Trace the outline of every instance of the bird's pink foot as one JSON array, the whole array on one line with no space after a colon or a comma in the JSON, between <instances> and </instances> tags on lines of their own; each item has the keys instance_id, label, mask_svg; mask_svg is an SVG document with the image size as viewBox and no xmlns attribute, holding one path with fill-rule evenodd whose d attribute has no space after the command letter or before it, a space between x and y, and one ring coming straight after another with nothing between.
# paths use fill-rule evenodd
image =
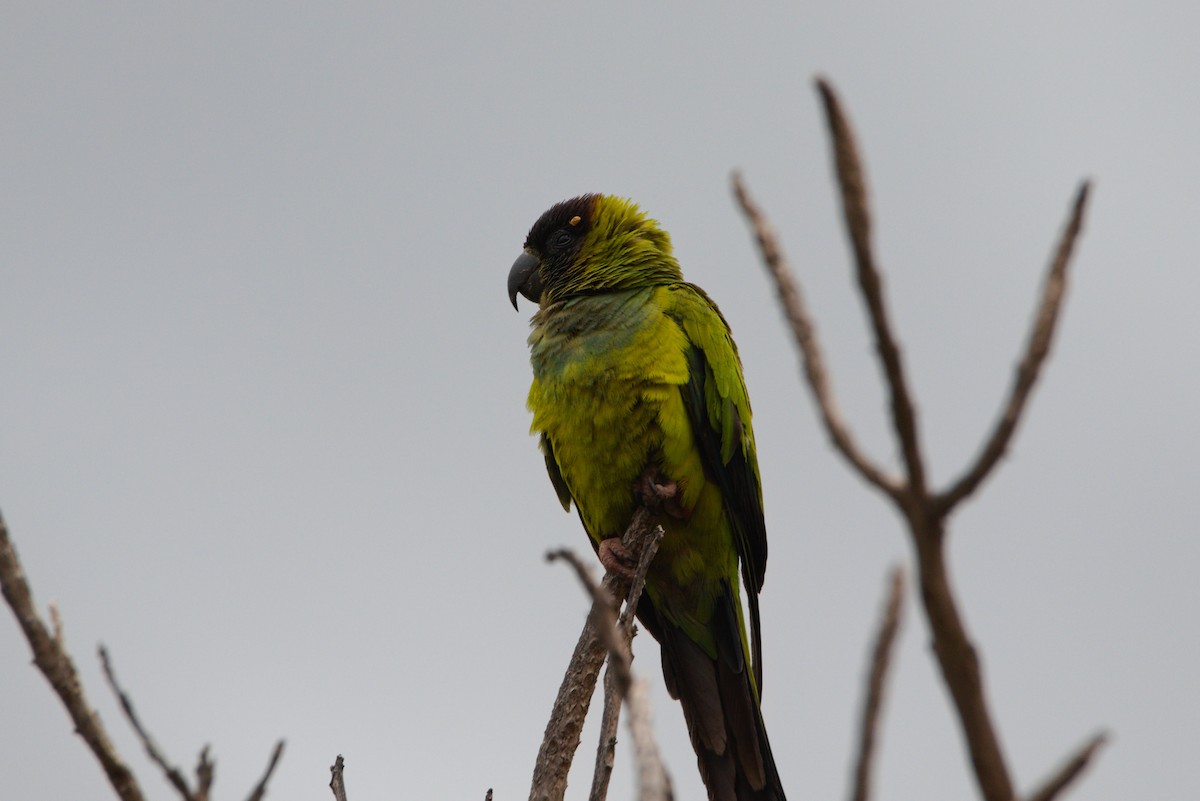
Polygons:
<instances>
[{"instance_id":1,"label":"bird's pink foot","mask_svg":"<svg viewBox=\"0 0 1200 801\"><path fill-rule=\"evenodd\" d=\"M599 558L606 570L627 580L632 580L636 569L636 563L630 552L623 544L620 537L612 537L601 540L599 544L598 553Z\"/></svg>"}]
</instances>

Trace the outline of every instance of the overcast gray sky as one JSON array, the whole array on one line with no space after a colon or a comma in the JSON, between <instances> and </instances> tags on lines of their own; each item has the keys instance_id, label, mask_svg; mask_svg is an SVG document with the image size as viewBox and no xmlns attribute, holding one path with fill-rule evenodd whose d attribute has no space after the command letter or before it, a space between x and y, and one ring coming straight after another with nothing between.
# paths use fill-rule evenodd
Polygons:
<instances>
[{"instance_id":1,"label":"overcast gray sky","mask_svg":"<svg viewBox=\"0 0 1200 801\"><path fill-rule=\"evenodd\" d=\"M574 577L541 556L564 543L589 552L577 520L560 509L527 426L527 317L508 306L503 283L531 222L553 202L590 190L632 196L671 232L686 273L719 301L739 342L754 408L771 552L764 593L765 713L785 786L793 799L841 797L846 786L865 655L889 565L911 558L898 517L833 454L818 424L772 292L727 187L737 167L773 220L809 294L845 417L876 459L896 465L879 379L848 264L812 76L828 74L849 106L869 167L880 255L937 483L954 478L992 422L1022 344L1048 256L1080 179L1097 181L1057 344L1009 458L953 521L952 562L967 621L982 651L990 696L1019 787L1028 790L1099 727L1116 736L1075 796L1088 799L1196 798L1200 723L1200 552L1196 496L1200 351L1196 230L1200 205L1200 7L1184 2L793 4L370 4L6 4L0 35L0 504L41 604L57 601L89 695L153 798L173 795L141 753L104 687L93 652L102 640L161 746L188 770L205 742L217 757L216 798L244 798L279 736L289 743L270 798L327 799L328 765L344 753L351 799L523 799L552 698L587 609ZM110 796L7 611L0 615L0 757L6 797L60 801ZM972 779L912 595L883 726L879 798L972 798ZM636 671L652 681L658 733L681 800L702 794L680 713L665 693L650 638L637 642ZM593 745L589 728L569 797L584 798ZM611 797L632 797L628 753L621 751Z\"/></svg>"}]
</instances>

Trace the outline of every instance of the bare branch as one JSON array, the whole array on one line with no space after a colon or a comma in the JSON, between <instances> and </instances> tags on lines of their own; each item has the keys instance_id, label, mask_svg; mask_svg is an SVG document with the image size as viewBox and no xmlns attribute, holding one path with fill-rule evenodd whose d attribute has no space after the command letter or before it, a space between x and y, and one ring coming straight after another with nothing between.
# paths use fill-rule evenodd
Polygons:
<instances>
[{"instance_id":1,"label":"bare branch","mask_svg":"<svg viewBox=\"0 0 1200 801\"><path fill-rule=\"evenodd\" d=\"M851 797L852 801L867 801L870 795L870 773L884 690L884 682L889 668L891 651L900 625L904 587L904 574L901 568L895 567L890 574L888 597L875 642L861 720L857 759L855 763L854 782Z\"/></svg>"},{"instance_id":2,"label":"bare branch","mask_svg":"<svg viewBox=\"0 0 1200 801\"><path fill-rule=\"evenodd\" d=\"M876 341L876 345L890 392L893 422L907 469L909 483L916 493L924 496L926 487L925 470L919 446L915 408L907 385L900 350L891 328L880 274L871 249L870 224L865 177L852 130L832 87L824 78L818 78L817 84L825 110L835 155L836 171L843 202L843 211L855 258L857 275Z\"/></svg>"},{"instance_id":3,"label":"bare branch","mask_svg":"<svg viewBox=\"0 0 1200 801\"><path fill-rule=\"evenodd\" d=\"M285 741L281 739L277 743L274 748L266 770L259 782L248 797L248 801L261 801L265 795L266 791L267 785L282 755L285 745Z\"/></svg>"},{"instance_id":4,"label":"bare branch","mask_svg":"<svg viewBox=\"0 0 1200 801\"><path fill-rule=\"evenodd\" d=\"M800 351L805 375L827 432L834 446L866 480L894 499L899 500L901 489L900 479L886 474L859 449L834 400L815 326L806 307L803 294L779 246L774 229L752 199L740 175L735 173L732 179L735 196L743 212L754 231L763 261L774 279L780 300Z\"/></svg>"},{"instance_id":5,"label":"bare branch","mask_svg":"<svg viewBox=\"0 0 1200 801\"><path fill-rule=\"evenodd\" d=\"M535 765L529 801L561 801L565 794L567 777L575 752L578 747L582 728L606 651L589 615L572 656L555 700ZM641 558L642 544L653 531L648 511L639 507L622 539L625 549ZM611 597L623 597L624 579L608 572L601 585Z\"/></svg>"},{"instance_id":6,"label":"bare branch","mask_svg":"<svg viewBox=\"0 0 1200 801\"><path fill-rule=\"evenodd\" d=\"M63 644L62 626L56 611L52 613L55 634L49 633L37 613L28 584L2 518L0 516L0 589L31 646L35 664L60 698L80 735L99 762L115 792L122 801L143 801L144 796L132 773L112 744L96 713L88 705L76 669Z\"/></svg>"},{"instance_id":7,"label":"bare branch","mask_svg":"<svg viewBox=\"0 0 1200 801\"><path fill-rule=\"evenodd\" d=\"M1009 445L1030 394L1048 354L1065 292L1068 267L1075 243L1082 228L1083 218L1090 189L1090 182L1084 181L1077 191L1070 216L1058 243L1044 283L1040 305L1033 324L1025 354L1017 368L1010 394L993 431L973 464L953 486L935 500L944 515L975 490L997 464Z\"/></svg>"},{"instance_id":8,"label":"bare branch","mask_svg":"<svg viewBox=\"0 0 1200 801\"><path fill-rule=\"evenodd\" d=\"M330 769L331 773L331 780L329 785L336 801L347 801L346 791L344 781L344 761L342 755L339 754ZM490 801L491 796L491 790L489 788L487 796Z\"/></svg>"},{"instance_id":9,"label":"bare branch","mask_svg":"<svg viewBox=\"0 0 1200 801\"><path fill-rule=\"evenodd\" d=\"M114 694L118 699L125 714L151 760L161 769L168 780L185 801L194 801L194 797L181 770L177 767L170 765L150 735L142 725L133 707L131 700L118 683L114 674L108 653L104 645L99 645L98 652L104 674ZM211 784L212 767L207 759L207 746L201 753L200 759L197 769L197 776L201 781L207 775Z\"/></svg>"},{"instance_id":10,"label":"bare branch","mask_svg":"<svg viewBox=\"0 0 1200 801\"><path fill-rule=\"evenodd\" d=\"M1052 801L1070 784L1081 774L1097 751L1107 743L1108 737L1106 733L1102 732L1092 738L1048 780L1040 789L1030 796L1029 801Z\"/></svg>"}]
</instances>

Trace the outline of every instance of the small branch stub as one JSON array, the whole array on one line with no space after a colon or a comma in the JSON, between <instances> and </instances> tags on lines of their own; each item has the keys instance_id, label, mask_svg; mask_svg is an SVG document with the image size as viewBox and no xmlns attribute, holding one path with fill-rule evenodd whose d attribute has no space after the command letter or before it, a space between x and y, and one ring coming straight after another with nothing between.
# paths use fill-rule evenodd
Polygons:
<instances>
[{"instance_id":1,"label":"small branch stub","mask_svg":"<svg viewBox=\"0 0 1200 801\"><path fill-rule=\"evenodd\" d=\"M331 775L331 780L329 785L336 801L347 801L344 779L344 761L343 757L340 753L336 758L335 763L330 767ZM490 798L492 790L488 790L488 797Z\"/></svg>"}]
</instances>

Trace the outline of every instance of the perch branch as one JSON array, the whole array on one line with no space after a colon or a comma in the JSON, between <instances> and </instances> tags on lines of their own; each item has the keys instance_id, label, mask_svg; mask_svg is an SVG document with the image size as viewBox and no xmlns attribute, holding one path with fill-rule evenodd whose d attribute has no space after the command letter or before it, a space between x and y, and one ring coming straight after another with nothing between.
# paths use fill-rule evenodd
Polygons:
<instances>
[{"instance_id":1,"label":"perch branch","mask_svg":"<svg viewBox=\"0 0 1200 801\"><path fill-rule=\"evenodd\" d=\"M77 731L99 762L111 786L122 801L144 801L144 796L131 771L118 754L96 713L88 705L74 664L64 648L61 621L54 615L54 634L49 633L37 613L28 584L2 518L0 516L0 587L33 651L34 662L61 700L75 725Z\"/></svg>"},{"instance_id":2,"label":"perch branch","mask_svg":"<svg viewBox=\"0 0 1200 801\"><path fill-rule=\"evenodd\" d=\"M935 500L944 515L973 492L991 472L1005 452L1011 440L1032 389L1049 352L1065 291L1069 261L1082 226L1091 182L1084 181L1077 191L1070 216L1059 241L1045 279L1040 305L1033 324L1025 354L1017 368L1010 394L995 427L974 463L954 485Z\"/></svg>"},{"instance_id":3,"label":"perch branch","mask_svg":"<svg viewBox=\"0 0 1200 801\"><path fill-rule=\"evenodd\" d=\"M622 699L626 696L626 690L618 686L619 668L615 669L611 659L605 673L603 687L604 700L596 759L589 801L603 801L606 797L615 759L615 751ZM624 644L624 652L632 659L631 643L635 633L634 626L636 611L644 586L646 574L663 536L662 526L656 526L647 539L631 582L626 603L617 621L620 639Z\"/></svg>"},{"instance_id":4,"label":"perch branch","mask_svg":"<svg viewBox=\"0 0 1200 801\"><path fill-rule=\"evenodd\" d=\"M608 670L605 677L606 693L606 712L611 708L614 712L602 722L600 754L609 751L608 744L615 743L615 729L622 700L630 706L629 723L635 755L639 787L638 798L644 801L667 801L672 798L671 786L653 737L645 685L632 679L631 664L632 610L644 585L646 572L663 534L661 527L656 527L647 537L629 588L623 623L619 625L614 613L615 603L608 591L593 580L590 571L573 551L564 549L548 553L548 559L563 559L572 566L592 598L592 610L589 618L608 651ZM612 762L602 766L599 755L589 798L600 801L606 798Z\"/></svg>"},{"instance_id":5,"label":"perch branch","mask_svg":"<svg viewBox=\"0 0 1200 801\"><path fill-rule=\"evenodd\" d=\"M874 752L879 719L883 700L884 684L890 664L890 657L901 619L904 584L903 570L898 567L892 570L889 582L888 596L874 646L860 726L859 739L851 801L867 801L870 795L870 773Z\"/></svg>"},{"instance_id":6,"label":"perch branch","mask_svg":"<svg viewBox=\"0 0 1200 801\"><path fill-rule=\"evenodd\" d=\"M574 754L580 742L580 735L606 650L593 625L590 614L574 651L555 700L535 765L529 801L561 801L565 793L567 778ZM644 541L654 531L648 510L639 507L622 539L623 546L640 560ZM625 580L608 572L601 585L613 597L623 597L627 591Z\"/></svg>"}]
</instances>

